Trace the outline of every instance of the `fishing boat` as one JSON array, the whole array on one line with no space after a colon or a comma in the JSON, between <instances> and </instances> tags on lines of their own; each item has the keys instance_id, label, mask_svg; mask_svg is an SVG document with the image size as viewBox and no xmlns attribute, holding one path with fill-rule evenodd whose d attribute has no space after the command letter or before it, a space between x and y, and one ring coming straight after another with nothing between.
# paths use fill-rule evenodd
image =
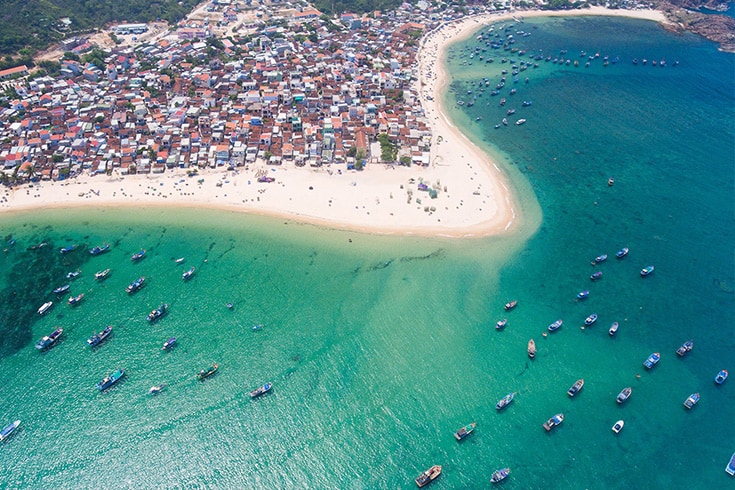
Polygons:
<instances>
[{"instance_id":1,"label":"fishing boat","mask_svg":"<svg viewBox=\"0 0 735 490\"><path fill-rule=\"evenodd\" d=\"M733 453L725 469L726 473L727 473L732 476L735 476L735 453Z\"/></svg>"},{"instance_id":2,"label":"fishing boat","mask_svg":"<svg viewBox=\"0 0 735 490\"><path fill-rule=\"evenodd\" d=\"M211 376L216 373L218 369L218 365L217 363L213 363L209 368L205 369L202 370L198 372L197 377L199 380L203 380Z\"/></svg>"},{"instance_id":3,"label":"fishing boat","mask_svg":"<svg viewBox=\"0 0 735 490\"><path fill-rule=\"evenodd\" d=\"M527 350L529 358L534 359L536 354L536 347L534 339L530 339L528 343Z\"/></svg>"},{"instance_id":4,"label":"fishing boat","mask_svg":"<svg viewBox=\"0 0 735 490\"><path fill-rule=\"evenodd\" d=\"M553 332L557 330L562 327L563 321L560 319L547 326L549 327L546 328L551 332Z\"/></svg>"},{"instance_id":5,"label":"fishing boat","mask_svg":"<svg viewBox=\"0 0 735 490\"><path fill-rule=\"evenodd\" d=\"M622 420L618 420L612 427L612 431L618 435L624 426L624 421Z\"/></svg>"},{"instance_id":6,"label":"fishing boat","mask_svg":"<svg viewBox=\"0 0 735 490\"><path fill-rule=\"evenodd\" d=\"M714 379L716 384L721 385L727 379L728 375L728 371L723 369L724 370L719 371L717 375L716 375Z\"/></svg>"},{"instance_id":7,"label":"fishing boat","mask_svg":"<svg viewBox=\"0 0 735 490\"><path fill-rule=\"evenodd\" d=\"M99 255L109 250L110 246L109 244L105 244L100 246L96 246L89 250L90 255Z\"/></svg>"},{"instance_id":8,"label":"fishing boat","mask_svg":"<svg viewBox=\"0 0 735 490\"><path fill-rule=\"evenodd\" d=\"M616 252L616 258L620 259L624 257L629 253L629 248L627 247L625 247Z\"/></svg>"},{"instance_id":9,"label":"fishing boat","mask_svg":"<svg viewBox=\"0 0 735 490\"><path fill-rule=\"evenodd\" d=\"M61 248L59 251L62 255L65 254L66 254L76 249L77 245L75 244L69 246Z\"/></svg>"},{"instance_id":10,"label":"fishing boat","mask_svg":"<svg viewBox=\"0 0 735 490\"><path fill-rule=\"evenodd\" d=\"M577 296L578 299L585 299L589 296L590 292L589 290L583 290L578 293Z\"/></svg>"},{"instance_id":11,"label":"fishing boat","mask_svg":"<svg viewBox=\"0 0 735 490\"><path fill-rule=\"evenodd\" d=\"M495 405L496 410L501 410L510 404L513 400L516 393L514 392L506 395L496 403L496 407Z\"/></svg>"},{"instance_id":12,"label":"fishing boat","mask_svg":"<svg viewBox=\"0 0 735 490\"><path fill-rule=\"evenodd\" d=\"M676 354L680 356L684 356L690 352L693 348L693 342L694 341L690 340L684 343L676 350Z\"/></svg>"},{"instance_id":13,"label":"fishing boat","mask_svg":"<svg viewBox=\"0 0 735 490\"><path fill-rule=\"evenodd\" d=\"M506 325L507 323L507 319L502 319L497 322L495 326L496 329L499 330L503 329Z\"/></svg>"},{"instance_id":14,"label":"fishing boat","mask_svg":"<svg viewBox=\"0 0 735 490\"><path fill-rule=\"evenodd\" d=\"M632 392L632 387L626 387L616 396L617 403L621 404L628 400Z\"/></svg>"},{"instance_id":15,"label":"fishing boat","mask_svg":"<svg viewBox=\"0 0 735 490\"><path fill-rule=\"evenodd\" d=\"M562 423L564 419L564 415L560 413L553 416L549 419L543 425L546 431L550 431Z\"/></svg>"},{"instance_id":16,"label":"fishing boat","mask_svg":"<svg viewBox=\"0 0 735 490\"><path fill-rule=\"evenodd\" d=\"M111 270L112 269L108 268L107 269L100 271L96 272L95 275L95 279L97 280L101 280L106 278L109 274Z\"/></svg>"},{"instance_id":17,"label":"fishing boat","mask_svg":"<svg viewBox=\"0 0 735 490\"><path fill-rule=\"evenodd\" d=\"M186 281L190 279L194 273L195 269L195 268L193 265L192 267L182 274L182 280Z\"/></svg>"},{"instance_id":18,"label":"fishing boat","mask_svg":"<svg viewBox=\"0 0 735 490\"><path fill-rule=\"evenodd\" d=\"M596 281L600 279L602 276L602 271L595 271L590 277L590 278L592 281Z\"/></svg>"},{"instance_id":19,"label":"fishing boat","mask_svg":"<svg viewBox=\"0 0 735 490\"><path fill-rule=\"evenodd\" d=\"M91 337L87 339L87 342L90 347L94 347L98 345L102 342L107 338L108 338L112 331L113 327L108 325L104 330L98 333L94 333Z\"/></svg>"},{"instance_id":20,"label":"fishing boat","mask_svg":"<svg viewBox=\"0 0 735 490\"><path fill-rule=\"evenodd\" d=\"M81 273L81 270L75 270L77 271L72 271L66 274L66 278L69 279L74 279L78 277Z\"/></svg>"},{"instance_id":21,"label":"fishing boat","mask_svg":"<svg viewBox=\"0 0 735 490\"><path fill-rule=\"evenodd\" d=\"M66 284L61 286L54 289L53 292L57 294L63 294L67 292L70 288L70 283L68 283Z\"/></svg>"},{"instance_id":22,"label":"fishing boat","mask_svg":"<svg viewBox=\"0 0 735 490\"><path fill-rule=\"evenodd\" d=\"M50 335L44 336L35 344L35 348L39 350L44 350L49 348L55 344L60 338L63 332L63 328L58 328L51 333Z\"/></svg>"},{"instance_id":23,"label":"fishing boat","mask_svg":"<svg viewBox=\"0 0 735 490\"><path fill-rule=\"evenodd\" d=\"M251 398L255 398L260 396L268 392L272 387L272 383L268 382L263 385L249 392Z\"/></svg>"},{"instance_id":24,"label":"fishing boat","mask_svg":"<svg viewBox=\"0 0 735 490\"><path fill-rule=\"evenodd\" d=\"M586 318L584 322L585 326L589 326L593 324L597 321L598 317L599 316L595 313L593 313Z\"/></svg>"},{"instance_id":25,"label":"fishing boat","mask_svg":"<svg viewBox=\"0 0 735 490\"><path fill-rule=\"evenodd\" d=\"M39 306L38 312L40 315L44 315L53 305L53 303L54 302L50 301L45 303L40 307Z\"/></svg>"},{"instance_id":26,"label":"fishing boat","mask_svg":"<svg viewBox=\"0 0 735 490\"><path fill-rule=\"evenodd\" d=\"M617 332L619 327L619 323L617 322L613 322L610 327L609 330L609 334L610 336L614 336Z\"/></svg>"},{"instance_id":27,"label":"fishing boat","mask_svg":"<svg viewBox=\"0 0 735 490\"><path fill-rule=\"evenodd\" d=\"M97 383L97 387L99 391L104 391L122 378L125 372L123 369L118 368L116 371L109 375L104 377L101 381Z\"/></svg>"},{"instance_id":28,"label":"fishing boat","mask_svg":"<svg viewBox=\"0 0 735 490\"><path fill-rule=\"evenodd\" d=\"M163 384L159 384L161 385L155 385L150 388L148 393L151 394L157 394L161 392L164 389L165 385Z\"/></svg>"},{"instance_id":29,"label":"fishing boat","mask_svg":"<svg viewBox=\"0 0 735 490\"><path fill-rule=\"evenodd\" d=\"M161 317L166 313L168 306L167 304L161 304L159 307L153 310L148 314L147 319L150 323L155 321Z\"/></svg>"},{"instance_id":30,"label":"fishing boat","mask_svg":"<svg viewBox=\"0 0 735 490\"><path fill-rule=\"evenodd\" d=\"M80 293L79 295L75 296L70 296L68 299L68 304L74 306L79 304L84 297L84 293Z\"/></svg>"},{"instance_id":31,"label":"fishing boat","mask_svg":"<svg viewBox=\"0 0 735 490\"><path fill-rule=\"evenodd\" d=\"M415 481L418 487L423 487L427 485L437 478L441 474L442 468L440 465L435 465L423 472L415 479Z\"/></svg>"},{"instance_id":32,"label":"fishing boat","mask_svg":"<svg viewBox=\"0 0 735 490\"><path fill-rule=\"evenodd\" d=\"M172 348L177 341L177 337L171 337L165 342L164 343L162 347L162 350L168 350Z\"/></svg>"},{"instance_id":33,"label":"fishing boat","mask_svg":"<svg viewBox=\"0 0 735 490\"><path fill-rule=\"evenodd\" d=\"M518 120L517 120L515 124L517 125L521 125L525 123L526 121L527 120L522 118Z\"/></svg>"},{"instance_id":34,"label":"fishing boat","mask_svg":"<svg viewBox=\"0 0 735 490\"><path fill-rule=\"evenodd\" d=\"M591 260L591 265L595 265L603 262L607 260L608 256L607 254L604 254L596 257L592 262Z\"/></svg>"},{"instance_id":35,"label":"fishing boat","mask_svg":"<svg viewBox=\"0 0 735 490\"><path fill-rule=\"evenodd\" d=\"M652 265L650 265L645 267L640 271L640 275L643 277L650 275L654 270L654 266Z\"/></svg>"},{"instance_id":36,"label":"fishing boat","mask_svg":"<svg viewBox=\"0 0 735 490\"><path fill-rule=\"evenodd\" d=\"M685 408L690 409L699 402L700 398L700 394L698 393L694 393L690 395L689 395L683 404Z\"/></svg>"},{"instance_id":37,"label":"fishing boat","mask_svg":"<svg viewBox=\"0 0 735 490\"><path fill-rule=\"evenodd\" d=\"M645 368L650 369L658 363L660 359L660 353L653 353L645 360L643 364Z\"/></svg>"},{"instance_id":38,"label":"fishing boat","mask_svg":"<svg viewBox=\"0 0 735 490\"><path fill-rule=\"evenodd\" d=\"M493 472L491 478L491 483L497 483L505 479L510 473L510 468L502 468L504 469L500 469Z\"/></svg>"},{"instance_id":39,"label":"fishing boat","mask_svg":"<svg viewBox=\"0 0 735 490\"><path fill-rule=\"evenodd\" d=\"M474 422L461 428L454 433L454 436L458 442L469 436L473 432L477 424Z\"/></svg>"},{"instance_id":40,"label":"fishing boat","mask_svg":"<svg viewBox=\"0 0 735 490\"><path fill-rule=\"evenodd\" d=\"M0 431L0 441L3 441L10 437L13 432L17 429L21 422L20 420L16 420L2 429L2 431Z\"/></svg>"},{"instance_id":41,"label":"fishing boat","mask_svg":"<svg viewBox=\"0 0 735 490\"><path fill-rule=\"evenodd\" d=\"M517 300L512 300L504 305L504 307L505 311L509 311L513 309L517 306Z\"/></svg>"},{"instance_id":42,"label":"fishing boat","mask_svg":"<svg viewBox=\"0 0 735 490\"><path fill-rule=\"evenodd\" d=\"M584 384L584 379L578 379L569 389L567 393L569 397L573 397L583 388Z\"/></svg>"},{"instance_id":43,"label":"fishing boat","mask_svg":"<svg viewBox=\"0 0 735 490\"><path fill-rule=\"evenodd\" d=\"M126 291L129 295L130 294L138 290L142 287L143 287L145 281L145 277L141 276L126 287Z\"/></svg>"},{"instance_id":44,"label":"fishing boat","mask_svg":"<svg viewBox=\"0 0 735 490\"><path fill-rule=\"evenodd\" d=\"M144 257L146 253L146 251L145 249L141 249L140 251L136 253L131 256L131 261L135 262L138 261Z\"/></svg>"}]
</instances>

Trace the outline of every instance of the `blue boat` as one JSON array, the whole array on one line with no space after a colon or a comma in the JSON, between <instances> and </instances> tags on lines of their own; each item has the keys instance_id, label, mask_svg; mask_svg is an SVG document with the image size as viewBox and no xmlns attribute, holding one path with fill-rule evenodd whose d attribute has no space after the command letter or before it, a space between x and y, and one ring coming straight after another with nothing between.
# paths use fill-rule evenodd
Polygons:
<instances>
[{"instance_id":1,"label":"blue boat","mask_svg":"<svg viewBox=\"0 0 735 490\"><path fill-rule=\"evenodd\" d=\"M731 456L730 460L725 469L726 473L732 476L735 476L735 454L734 452L732 456Z\"/></svg>"},{"instance_id":2,"label":"blue boat","mask_svg":"<svg viewBox=\"0 0 735 490\"><path fill-rule=\"evenodd\" d=\"M589 290L583 290L578 293L577 296L578 299L584 299L588 297L590 292Z\"/></svg>"},{"instance_id":3,"label":"blue boat","mask_svg":"<svg viewBox=\"0 0 735 490\"><path fill-rule=\"evenodd\" d=\"M7 426L0 431L0 441L3 441L9 437L17 428L20 425L21 421L17 420Z\"/></svg>"},{"instance_id":4,"label":"blue boat","mask_svg":"<svg viewBox=\"0 0 735 490\"><path fill-rule=\"evenodd\" d=\"M131 256L131 261L135 262L138 261L144 257L146 253L146 251L145 249L141 249L140 251L136 253Z\"/></svg>"},{"instance_id":5,"label":"blue boat","mask_svg":"<svg viewBox=\"0 0 735 490\"><path fill-rule=\"evenodd\" d=\"M590 277L590 278L592 281L596 281L600 279L602 276L602 271L596 271L598 272L594 272Z\"/></svg>"},{"instance_id":6,"label":"blue boat","mask_svg":"<svg viewBox=\"0 0 735 490\"><path fill-rule=\"evenodd\" d=\"M143 286L145 281L145 277L141 276L126 287L126 291L129 295L130 294L138 290Z\"/></svg>"},{"instance_id":7,"label":"blue boat","mask_svg":"<svg viewBox=\"0 0 735 490\"><path fill-rule=\"evenodd\" d=\"M168 305L166 304L161 304L158 308L153 310L148 314L147 319L149 322L153 322L157 320L164 315L167 311Z\"/></svg>"},{"instance_id":8,"label":"blue boat","mask_svg":"<svg viewBox=\"0 0 735 490\"><path fill-rule=\"evenodd\" d=\"M643 365L648 369L650 369L659 362L660 358L660 353L653 353L644 361Z\"/></svg>"},{"instance_id":9,"label":"blue boat","mask_svg":"<svg viewBox=\"0 0 735 490\"><path fill-rule=\"evenodd\" d=\"M70 288L70 283L68 283L66 284L61 286L54 289L53 292L57 294L63 294L67 292Z\"/></svg>"},{"instance_id":10,"label":"blue boat","mask_svg":"<svg viewBox=\"0 0 735 490\"><path fill-rule=\"evenodd\" d=\"M91 249L90 249L89 253L92 255L98 255L103 253L109 250L110 246L109 244L105 244L101 246L96 246Z\"/></svg>"},{"instance_id":11,"label":"blue boat","mask_svg":"<svg viewBox=\"0 0 735 490\"><path fill-rule=\"evenodd\" d=\"M510 473L510 468L505 468L494 471L491 476L491 483L498 483L506 478Z\"/></svg>"},{"instance_id":12,"label":"blue boat","mask_svg":"<svg viewBox=\"0 0 735 490\"><path fill-rule=\"evenodd\" d=\"M543 425L546 431L550 431L554 428L560 425L564 420L564 415L560 413L555 415L549 419Z\"/></svg>"},{"instance_id":13,"label":"blue boat","mask_svg":"<svg viewBox=\"0 0 735 490\"><path fill-rule=\"evenodd\" d=\"M643 277L650 275L654 270L655 269L653 265L652 265L644 267L640 272L640 275Z\"/></svg>"},{"instance_id":14,"label":"blue boat","mask_svg":"<svg viewBox=\"0 0 735 490\"><path fill-rule=\"evenodd\" d=\"M106 339L108 338L112 331L113 327L108 325L104 330L98 333L93 334L90 338L87 339L87 342L90 347L94 347L98 345Z\"/></svg>"},{"instance_id":15,"label":"blue boat","mask_svg":"<svg viewBox=\"0 0 735 490\"><path fill-rule=\"evenodd\" d=\"M714 379L716 384L721 385L727 379L728 375L728 371L723 369L723 370L719 371L719 372Z\"/></svg>"},{"instance_id":16,"label":"blue boat","mask_svg":"<svg viewBox=\"0 0 735 490\"><path fill-rule=\"evenodd\" d=\"M607 254L603 254L603 255L598 256L590 263L593 265L595 265L603 262L607 260L608 256Z\"/></svg>"},{"instance_id":17,"label":"blue boat","mask_svg":"<svg viewBox=\"0 0 735 490\"><path fill-rule=\"evenodd\" d=\"M562 326L563 323L564 322L560 319L551 324L547 327L550 332L553 332L557 330Z\"/></svg>"},{"instance_id":18,"label":"blue boat","mask_svg":"<svg viewBox=\"0 0 735 490\"><path fill-rule=\"evenodd\" d=\"M260 396L268 392L272 387L272 383L268 382L264 384L264 385L253 390L250 393L251 398L255 398Z\"/></svg>"},{"instance_id":19,"label":"blue boat","mask_svg":"<svg viewBox=\"0 0 735 490\"><path fill-rule=\"evenodd\" d=\"M624 257L629 253L629 248L627 247L625 247L616 252L616 258L620 259Z\"/></svg>"},{"instance_id":20,"label":"blue boat","mask_svg":"<svg viewBox=\"0 0 735 490\"><path fill-rule=\"evenodd\" d=\"M65 254L66 254L76 249L77 245L75 244L69 246L61 248L59 251L62 255Z\"/></svg>"},{"instance_id":21,"label":"blue boat","mask_svg":"<svg viewBox=\"0 0 735 490\"><path fill-rule=\"evenodd\" d=\"M58 328L49 335L43 337L35 344L35 348L39 350L44 350L54 345L60 338L63 332L63 328Z\"/></svg>"},{"instance_id":22,"label":"blue boat","mask_svg":"<svg viewBox=\"0 0 735 490\"><path fill-rule=\"evenodd\" d=\"M690 352L693 348L693 342L694 341L690 340L684 343L676 350L676 354L683 357L684 356Z\"/></svg>"},{"instance_id":23,"label":"blue boat","mask_svg":"<svg viewBox=\"0 0 735 490\"><path fill-rule=\"evenodd\" d=\"M115 372L105 377L96 385L99 391L103 391L110 387L120 379L122 378L125 372L123 369L118 368Z\"/></svg>"},{"instance_id":24,"label":"blue boat","mask_svg":"<svg viewBox=\"0 0 735 490\"><path fill-rule=\"evenodd\" d=\"M586 318L584 322L585 326L589 326L593 324L597 321L598 315L595 313L592 314Z\"/></svg>"},{"instance_id":25,"label":"blue boat","mask_svg":"<svg viewBox=\"0 0 735 490\"><path fill-rule=\"evenodd\" d=\"M693 408L693 406L697 404L700 399L700 393L694 393L690 395L689 395L683 404L685 408L689 409Z\"/></svg>"},{"instance_id":26,"label":"blue boat","mask_svg":"<svg viewBox=\"0 0 735 490\"><path fill-rule=\"evenodd\" d=\"M177 341L177 338L175 337L170 337L164 344L163 343L162 350L167 350L172 348Z\"/></svg>"}]
</instances>

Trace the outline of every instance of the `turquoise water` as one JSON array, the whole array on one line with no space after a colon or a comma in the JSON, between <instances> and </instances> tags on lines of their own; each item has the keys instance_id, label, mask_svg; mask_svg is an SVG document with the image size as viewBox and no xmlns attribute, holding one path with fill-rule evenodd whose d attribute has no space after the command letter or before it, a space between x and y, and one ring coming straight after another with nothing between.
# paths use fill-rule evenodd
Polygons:
<instances>
[{"instance_id":1,"label":"turquoise water","mask_svg":"<svg viewBox=\"0 0 735 490\"><path fill-rule=\"evenodd\" d=\"M734 59L698 37L670 35L649 22L580 18L525 21L517 43L530 50L600 53L621 58L617 64L577 67L541 62L513 97L534 102L522 112L527 124L494 130L501 109L484 93L473 106L452 109L452 116L502 160L532 215L538 200L544 221L532 217L516 235L472 241L369 236L226 212L180 210L85 210L21 213L0 217L0 236L12 235L17 242L0 256L2 424L21 418L22 428L2 445L0 479L7 488L415 488L413 479L432 464L443 464L444 472L431 488L486 488L493 469L509 466L512 471L503 488L726 488L732 484L723 470L735 447L733 380L717 388L711 379L722 367L733 371L735 167ZM456 46L449 62L457 76L449 101L482 78L498 79L502 63L462 65L467 47ZM83 271L72 283L71 294L85 293L85 300L74 309L62 298L44 318L35 312L70 270ZM65 327L63 339L48 352L38 353L32 344L59 325ZM127 369L125 378L102 394L94 384L118 367ZM84 340L107 325L115 326L111 338L92 352ZM633 66L631 58L679 60L677 67ZM607 252L601 280L592 284L590 259ZM548 435L540 425L559 411L567 416L561 427ZM151 326L145 315L164 301L170 305L168 314ZM247 392L269 380L275 384L272 393L252 401ZM452 432L474 420L476 432L459 444ZM518 393L512 405L498 414L493 404L511 390ZM148 284L134 296L124 293L125 286L142 274ZM662 353L662 361L648 373L640 364L653 351ZM687 358L677 358L674 349L690 337L696 344ZM220 372L201 383L195 373L217 361ZM565 393L578 377L587 380L583 391L572 400ZM111 252L92 258L84 248L110 242ZM703 394L700 403L689 412L681 404L695 390ZM618 391L632 385L632 398L622 407L614 402ZM532 336L539 347L535 361L528 360L525 346ZM543 338L547 324L564 318L562 330ZM594 311L601 317L595 326L580 330L584 318ZM171 352L161 352L161 344L172 335L180 340ZM94 272L109 267L113 270L104 282L94 281ZM621 417L627 424L617 437L609 429ZM128 258L142 247L149 252L138 264ZM651 263L657 270L644 280L637 271ZM611 321L621 322L616 339L606 333ZM622 261L611 256L624 245L632 250ZM520 306L506 314L502 304L515 297ZM148 387L165 382L161 395L147 395ZM574 300L582 288L592 291L585 303ZM180 276L191 265L198 269L187 283ZM79 243L76 251L61 256L59 247ZM509 325L500 333L492 325L505 316ZM49 246L28 250L46 240Z\"/></svg>"}]
</instances>

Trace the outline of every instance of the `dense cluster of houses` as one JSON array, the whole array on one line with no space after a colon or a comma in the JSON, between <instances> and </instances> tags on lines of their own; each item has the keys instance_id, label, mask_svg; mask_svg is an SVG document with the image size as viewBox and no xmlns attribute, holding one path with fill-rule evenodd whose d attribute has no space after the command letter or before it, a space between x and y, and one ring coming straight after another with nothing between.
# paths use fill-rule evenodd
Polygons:
<instances>
[{"instance_id":1,"label":"dense cluster of houses","mask_svg":"<svg viewBox=\"0 0 735 490\"><path fill-rule=\"evenodd\" d=\"M72 60L62 60L61 78L42 77L15 85L17 98L0 108L0 178L7 182L21 178L62 179L82 173L160 173L172 168L236 167L258 162L276 165L303 165L343 164L348 168L382 160L375 141L382 132L397 149L395 161L425 166L429 161L430 135L417 94L416 55L422 33L447 19L447 13L437 14L407 6L387 15L343 16L331 26L315 15L303 16L303 12L239 38L234 37L211 42L206 25L187 24L156 42L111 51L101 67Z\"/></svg>"}]
</instances>

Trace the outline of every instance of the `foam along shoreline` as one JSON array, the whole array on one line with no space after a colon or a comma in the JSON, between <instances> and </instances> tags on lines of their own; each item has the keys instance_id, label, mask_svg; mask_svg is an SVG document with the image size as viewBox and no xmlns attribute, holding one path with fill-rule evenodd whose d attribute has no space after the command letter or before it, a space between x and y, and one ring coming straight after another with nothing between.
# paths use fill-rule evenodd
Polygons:
<instances>
[{"instance_id":1,"label":"foam along shoreline","mask_svg":"<svg viewBox=\"0 0 735 490\"><path fill-rule=\"evenodd\" d=\"M623 15L663 22L663 13L655 11L619 11L595 7L584 11L559 12L535 11L480 15L445 24L426 36L418 55L420 94L432 94L433 101L425 97L423 103L433 134L430 165L426 167L405 167L371 163L361 172L347 171L343 165L327 165L317 168L282 166L251 165L231 171L205 169L189 178L185 169L169 170L163 174L129 175L83 175L64 181L44 181L0 190L0 213L42 208L148 206L193 207L232 210L285 218L332 228L379 234L459 237L495 235L505 233L517 224L515 198L500 167L447 120L440 105L441 92L448 80L442 63L447 46L470 35L485 24L520 16ZM259 182L258 177L264 174L276 180L270 183ZM429 193L432 188L438 196L432 199Z\"/></svg>"}]
</instances>

